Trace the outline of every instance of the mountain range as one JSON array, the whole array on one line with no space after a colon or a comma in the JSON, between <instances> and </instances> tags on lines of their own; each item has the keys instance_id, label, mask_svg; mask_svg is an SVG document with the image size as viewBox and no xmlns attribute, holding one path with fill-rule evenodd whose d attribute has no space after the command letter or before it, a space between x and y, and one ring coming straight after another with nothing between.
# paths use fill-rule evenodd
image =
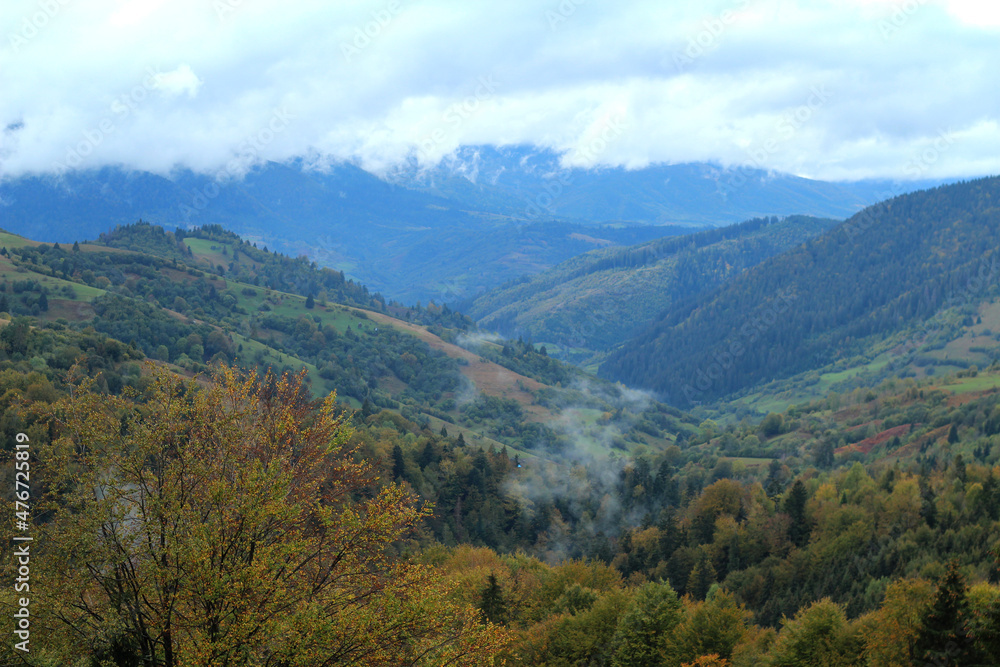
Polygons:
<instances>
[{"instance_id":1,"label":"mountain range","mask_svg":"<svg viewBox=\"0 0 1000 667\"><path fill-rule=\"evenodd\" d=\"M559 154L531 147L466 146L431 168L412 161L375 175L353 164L266 163L249 170L241 179L179 170L166 176L116 167L5 179L0 183L0 228L45 241L96 236L117 226L142 219L170 228L218 224L248 239L292 255L305 254L322 265L332 267L395 300L453 302L476 295L523 275L536 273L587 250L613 245L628 245L762 216L798 214L843 218L888 195L922 187L924 183L893 184L885 182L825 183L749 167L729 169L707 164L656 165L630 170L619 168L562 168Z\"/></svg>"},{"instance_id":2,"label":"mountain range","mask_svg":"<svg viewBox=\"0 0 1000 667\"><path fill-rule=\"evenodd\" d=\"M509 621L511 665L612 663L622 654L620 638L653 598L673 608L672 664L720 664L719 655L740 657L731 664L790 664L788 645L810 665L836 647L836 664L859 664L878 651L895 651L897 665L933 625L936 599L969 607L980 656L995 655L1000 630L997 545L1000 491L996 476L1000 417L1000 291L997 286L1000 179L990 178L903 195L865 209L845 222L800 216L757 218L732 226L586 253L472 302L510 312L516 325L558 335L560 322L586 323L605 298L608 314L588 336L605 379L552 358L541 341L497 337L445 304L404 306L306 257L288 257L216 225L169 230L144 222L118 226L87 242L47 243L0 231L0 422L33 448L19 457L39 480L64 479L47 498L59 521L31 522L34 534L107 538L106 530L79 530L84 503L62 504L69 495L93 504L93 488L74 490L81 468L61 461L118 461L138 443L163 442L166 451L117 470L193 470L197 487L203 459L225 474L202 506L216 509L231 487L251 503L249 512L223 515L240 533L260 494L239 493L247 469L271 469L269 418L225 431L227 440L252 443L266 458L220 456L212 447L180 452L176 432L202 434L211 420L187 415L225 374L263 373L246 385L265 404L299 409L307 433L320 398L329 397L322 413L344 426L345 456L370 483L350 498L379 499L396 489L422 505L422 522L399 544L423 570L433 568L465 602L472 627L483 627L483 610ZM91 643L68 639L64 654L98 663L110 656L139 656L117 625ZM61 581L62 570L98 561L84 548L56 561L56 539L43 539L32 565L41 582ZM164 562L135 550L103 560L106 565ZM78 605L80 586L61 585L48 603ZM90 414L111 447L86 447ZM543 317L560 299L579 294L552 322ZM822 627L815 648L801 649L805 628ZM173 515L206 522L186 501ZM354 524L361 546L369 550L369 524ZM201 554L205 544L197 530L185 553ZM241 389L224 395L227 409L249 395ZM914 620L901 636L893 624L905 613ZM328 503L346 469L336 464ZM104 486L108 466L90 467ZM346 507L348 520L369 517ZM173 570L170 582L193 580Z\"/></svg>"}]
</instances>

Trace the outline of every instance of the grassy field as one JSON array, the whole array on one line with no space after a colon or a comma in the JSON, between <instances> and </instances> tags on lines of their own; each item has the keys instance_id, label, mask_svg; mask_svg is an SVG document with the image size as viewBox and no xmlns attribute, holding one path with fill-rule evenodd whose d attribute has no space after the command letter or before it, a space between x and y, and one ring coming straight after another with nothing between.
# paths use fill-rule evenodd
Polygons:
<instances>
[{"instance_id":1,"label":"grassy field","mask_svg":"<svg viewBox=\"0 0 1000 667\"><path fill-rule=\"evenodd\" d=\"M96 298L106 293L103 289L82 284L31 271L25 268L14 266L7 257L0 256L0 281L13 282L20 280L32 280L39 283L49 291L49 310L39 315L42 319L49 320L64 318L70 321L82 321L93 317L93 311L88 305Z\"/></svg>"},{"instance_id":2,"label":"grassy field","mask_svg":"<svg viewBox=\"0 0 1000 667\"><path fill-rule=\"evenodd\" d=\"M230 252L228 244L217 241L186 237L184 242L191 250L195 257L207 264L228 266L231 260L231 256L222 254L222 249L225 248Z\"/></svg>"},{"instance_id":3,"label":"grassy field","mask_svg":"<svg viewBox=\"0 0 1000 667\"><path fill-rule=\"evenodd\" d=\"M14 248L29 247L33 247L41 245L39 242L33 241L27 239L3 230L0 230L0 247Z\"/></svg>"},{"instance_id":4,"label":"grassy field","mask_svg":"<svg viewBox=\"0 0 1000 667\"><path fill-rule=\"evenodd\" d=\"M988 374L990 375L981 374L976 377L968 378L958 378L945 384L940 385L940 388L956 394L962 394L976 392L983 392L1000 387L1000 375Z\"/></svg>"}]
</instances>

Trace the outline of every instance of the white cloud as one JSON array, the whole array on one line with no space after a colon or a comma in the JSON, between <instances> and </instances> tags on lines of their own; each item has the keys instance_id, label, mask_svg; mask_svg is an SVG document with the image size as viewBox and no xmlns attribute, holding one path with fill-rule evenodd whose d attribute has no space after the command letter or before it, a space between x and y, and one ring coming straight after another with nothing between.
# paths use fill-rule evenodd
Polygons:
<instances>
[{"instance_id":1,"label":"white cloud","mask_svg":"<svg viewBox=\"0 0 1000 667\"><path fill-rule=\"evenodd\" d=\"M203 83L194 73L187 64L183 64L174 70L166 73L157 73L153 79L155 88L161 90L169 97L185 94L190 98L195 97L199 88Z\"/></svg>"},{"instance_id":2,"label":"white cloud","mask_svg":"<svg viewBox=\"0 0 1000 667\"><path fill-rule=\"evenodd\" d=\"M218 170L235 157L281 160L303 155L316 159L356 159L372 169L384 169L412 154L432 163L465 143L532 143L564 151L566 164L613 164L635 167L654 162L714 161L726 165L748 164L820 178L908 177L912 160L944 130L957 139L920 173L929 178L1000 172L999 92L995 84L997 10L984 3L929 0L872 1L715 0L706 3L558 0L458 4L444 0L353 2L250 0L6 0L0 7L0 79L0 125L24 124L0 137L0 173L48 172L77 157L80 167L117 163L166 173L179 164L206 171ZM281 109L293 118L267 141L255 141Z\"/></svg>"}]
</instances>

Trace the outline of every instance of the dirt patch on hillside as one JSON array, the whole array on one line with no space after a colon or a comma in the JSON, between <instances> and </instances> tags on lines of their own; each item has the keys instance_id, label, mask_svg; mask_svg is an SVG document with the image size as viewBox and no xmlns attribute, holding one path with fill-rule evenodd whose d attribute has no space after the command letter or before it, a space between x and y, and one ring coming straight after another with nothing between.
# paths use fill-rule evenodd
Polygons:
<instances>
[{"instance_id":1,"label":"dirt patch on hillside","mask_svg":"<svg viewBox=\"0 0 1000 667\"><path fill-rule=\"evenodd\" d=\"M510 370L490 361L483 360L476 354L458 346L447 342L418 325L404 322L383 314L370 311L364 311L372 321L406 331L428 344L431 348L442 351L450 357L465 360L468 364L460 366L460 370L479 390L487 395L515 400L519 403L532 421L541 421L552 418L552 414L545 408L534 404L534 392L547 386L538 381Z\"/></svg>"},{"instance_id":2,"label":"dirt patch on hillside","mask_svg":"<svg viewBox=\"0 0 1000 667\"><path fill-rule=\"evenodd\" d=\"M843 454L848 452L855 451L867 454L871 452L875 447L888 441L894 437L902 437L910 432L911 424L904 424L886 430L853 444L838 448L834 451L838 454Z\"/></svg>"}]
</instances>

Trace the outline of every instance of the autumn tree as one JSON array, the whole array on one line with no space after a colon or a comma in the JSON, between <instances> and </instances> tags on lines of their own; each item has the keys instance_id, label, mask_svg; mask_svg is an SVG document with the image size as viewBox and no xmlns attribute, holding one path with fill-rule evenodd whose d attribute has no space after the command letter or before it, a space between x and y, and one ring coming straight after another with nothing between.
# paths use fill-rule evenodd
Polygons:
<instances>
[{"instance_id":1,"label":"autumn tree","mask_svg":"<svg viewBox=\"0 0 1000 667\"><path fill-rule=\"evenodd\" d=\"M612 643L613 654L612 667L650 667L660 664L672 632L682 619L682 605L675 591L666 583L649 583L639 589L630 607L619 619Z\"/></svg>"},{"instance_id":2,"label":"autumn tree","mask_svg":"<svg viewBox=\"0 0 1000 667\"><path fill-rule=\"evenodd\" d=\"M175 665L286 665L487 664L503 640L503 630L481 623L473 606L450 601L445 585L431 568L394 557L392 547L428 513L395 484L378 485L371 463L355 458L350 425L331 395L318 406L312 402L300 376L275 378L221 366L208 386L156 370L148 392L115 397L95 392L92 381L76 388L54 411L60 435L40 458L49 490L44 506L48 519L39 529L38 623L45 628L51 658L60 664Z\"/></svg>"},{"instance_id":3,"label":"autumn tree","mask_svg":"<svg viewBox=\"0 0 1000 667\"><path fill-rule=\"evenodd\" d=\"M886 667L908 667L912 664L911 657L920 628L921 619L933 596L933 587L928 581L921 579L905 579L890 584L881 607L863 618L862 633L866 643L865 654L869 664L875 664Z\"/></svg>"},{"instance_id":4,"label":"autumn tree","mask_svg":"<svg viewBox=\"0 0 1000 667\"><path fill-rule=\"evenodd\" d=\"M743 606L737 603L733 595L723 590L717 590L706 602L698 602L685 598L686 610L682 621L673 632L665 654L667 665L675 665L692 662L696 664L717 664L703 659L711 655L724 662L731 658L734 649L748 633L751 615Z\"/></svg>"},{"instance_id":5,"label":"autumn tree","mask_svg":"<svg viewBox=\"0 0 1000 667\"><path fill-rule=\"evenodd\" d=\"M785 619L772 651L770 664L776 667L810 667L816 665L826 665L832 667L846 667L857 664L863 650L862 640L859 633L847 620L842 608L828 599L823 599L802 610L792 619Z\"/></svg>"}]
</instances>

